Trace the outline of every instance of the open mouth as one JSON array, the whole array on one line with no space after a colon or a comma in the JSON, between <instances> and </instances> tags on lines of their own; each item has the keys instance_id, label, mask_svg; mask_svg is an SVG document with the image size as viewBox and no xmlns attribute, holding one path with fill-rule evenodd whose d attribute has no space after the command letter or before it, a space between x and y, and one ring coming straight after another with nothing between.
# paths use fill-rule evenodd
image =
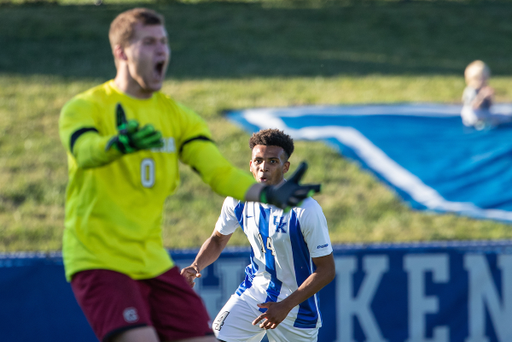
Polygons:
<instances>
[{"instance_id":1,"label":"open mouth","mask_svg":"<svg viewBox=\"0 0 512 342\"><path fill-rule=\"evenodd\" d=\"M157 62L155 65L155 71L157 74L157 75L161 77L163 73L165 63L163 61L161 62Z\"/></svg>"}]
</instances>

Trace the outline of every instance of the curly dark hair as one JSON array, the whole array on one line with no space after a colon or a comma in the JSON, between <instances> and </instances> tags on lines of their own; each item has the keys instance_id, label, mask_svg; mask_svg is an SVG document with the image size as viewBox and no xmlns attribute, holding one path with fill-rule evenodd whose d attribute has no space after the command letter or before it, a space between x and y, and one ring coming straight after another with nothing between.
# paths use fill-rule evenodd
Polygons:
<instances>
[{"instance_id":1,"label":"curly dark hair","mask_svg":"<svg viewBox=\"0 0 512 342\"><path fill-rule=\"evenodd\" d=\"M249 141L249 146L251 150L257 145L272 146L277 146L281 147L285 151L287 159L290 157L294 150L294 143L292 138L288 135L281 131L277 129L264 129L252 135Z\"/></svg>"}]
</instances>

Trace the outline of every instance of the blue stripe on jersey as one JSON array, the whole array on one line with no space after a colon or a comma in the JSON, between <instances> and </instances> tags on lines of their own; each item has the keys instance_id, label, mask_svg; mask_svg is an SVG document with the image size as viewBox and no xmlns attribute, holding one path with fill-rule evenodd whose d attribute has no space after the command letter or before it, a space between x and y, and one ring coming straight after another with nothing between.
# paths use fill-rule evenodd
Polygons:
<instances>
[{"instance_id":1,"label":"blue stripe on jersey","mask_svg":"<svg viewBox=\"0 0 512 342\"><path fill-rule=\"evenodd\" d=\"M292 210L290 214L289 228L294 264L297 285L299 286L309 277L312 272L311 268L312 262L308 248L300 228L300 224L295 212ZM297 318L294 323L294 327L305 328L315 328L318 321L318 312L315 300L315 295L300 304Z\"/></svg>"},{"instance_id":2,"label":"blue stripe on jersey","mask_svg":"<svg viewBox=\"0 0 512 342\"><path fill-rule=\"evenodd\" d=\"M249 288L252 287L254 276L258 269L258 267L254 260L254 253L251 247L251 254L250 258L251 260L251 264L247 266L246 265L245 272L246 275L244 281L241 283L236 291L236 294L240 296Z\"/></svg>"},{"instance_id":3,"label":"blue stripe on jersey","mask_svg":"<svg viewBox=\"0 0 512 342\"><path fill-rule=\"evenodd\" d=\"M239 223L242 230L244 230L243 219L243 213L245 202L241 202L240 200L234 209L234 211L235 215Z\"/></svg>"},{"instance_id":4,"label":"blue stripe on jersey","mask_svg":"<svg viewBox=\"0 0 512 342\"><path fill-rule=\"evenodd\" d=\"M246 267L245 272L246 275L244 281L241 283L235 293L240 296L246 290L251 287L253 282L254 276L258 269L258 266L254 260L254 253L251 247L251 257L250 255L251 264ZM239 202L234 209L235 214L238 221L244 231L244 220L243 213L245 202Z\"/></svg>"},{"instance_id":5,"label":"blue stripe on jersey","mask_svg":"<svg viewBox=\"0 0 512 342\"><path fill-rule=\"evenodd\" d=\"M269 230L270 208L265 209L260 204L260 214L259 229L264 246L262 247L265 251L265 270L269 273L271 278L267 290L267 297L265 302L276 302L281 290L282 283L277 277L275 263L275 258L272 249L267 248L269 240L271 241ZM268 309L263 308L259 308L260 312L264 312Z\"/></svg>"}]
</instances>

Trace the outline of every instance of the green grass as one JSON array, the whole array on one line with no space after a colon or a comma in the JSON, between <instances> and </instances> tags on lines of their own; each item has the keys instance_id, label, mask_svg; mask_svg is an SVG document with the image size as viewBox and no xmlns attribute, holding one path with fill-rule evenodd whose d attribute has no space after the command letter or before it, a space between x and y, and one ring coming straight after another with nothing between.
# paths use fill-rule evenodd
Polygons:
<instances>
[{"instance_id":1,"label":"green grass","mask_svg":"<svg viewBox=\"0 0 512 342\"><path fill-rule=\"evenodd\" d=\"M490 84L497 89L497 101L512 102L512 45L508 43L512 30L512 4L479 2L422 2L418 3L329 1L159 2L142 2L165 14L174 58L163 91L192 108L208 120L219 148L237 166L247 169L250 156L247 133L226 121L221 112L226 109L321 104L419 102L459 103L464 84L462 74L466 64L475 59L482 59L490 65L494 75ZM75 5L62 1L63 5L0 5L0 252L23 250L60 250L64 216L64 195L67 178L66 156L58 137L57 121L60 109L72 96L110 78L115 74L107 37L108 25L116 14L135 4ZM412 211L390 190L322 143L297 142L292 169L303 159L311 164L305 181L322 182L324 192L316 197L327 217L333 242L382 242L512 238L510 225L455 216ZM163 226L165 245L171 248L198 247L213 230L223 199L210 191L188 167L182 166L182 187L166 204ZM232 238L232 244L247 244L241 233Z\"/></svg>"}]
</instances>

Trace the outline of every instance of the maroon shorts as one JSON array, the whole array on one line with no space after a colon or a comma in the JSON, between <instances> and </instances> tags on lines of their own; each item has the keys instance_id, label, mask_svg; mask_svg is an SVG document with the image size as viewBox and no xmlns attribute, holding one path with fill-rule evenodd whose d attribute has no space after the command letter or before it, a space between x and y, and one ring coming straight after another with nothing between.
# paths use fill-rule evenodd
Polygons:
<instances>
[{"instance_id":1,"label":"maroon shorts","mask_svg":"<svg viewBox=\"0 0 512 342\"><path fill-rule=\"evenodd\" d=\"M177 266L155 278L142 280L134 280L124 274L108 270L89 270L76 273L71 282L72 289L79 304L99 340L105 342L113 336L129 329L146 326L153 326L161 340L175 340L210 335L214 335L209 325L209 316L201 299L180 274Z\"/></svg>"}]
</instances>

